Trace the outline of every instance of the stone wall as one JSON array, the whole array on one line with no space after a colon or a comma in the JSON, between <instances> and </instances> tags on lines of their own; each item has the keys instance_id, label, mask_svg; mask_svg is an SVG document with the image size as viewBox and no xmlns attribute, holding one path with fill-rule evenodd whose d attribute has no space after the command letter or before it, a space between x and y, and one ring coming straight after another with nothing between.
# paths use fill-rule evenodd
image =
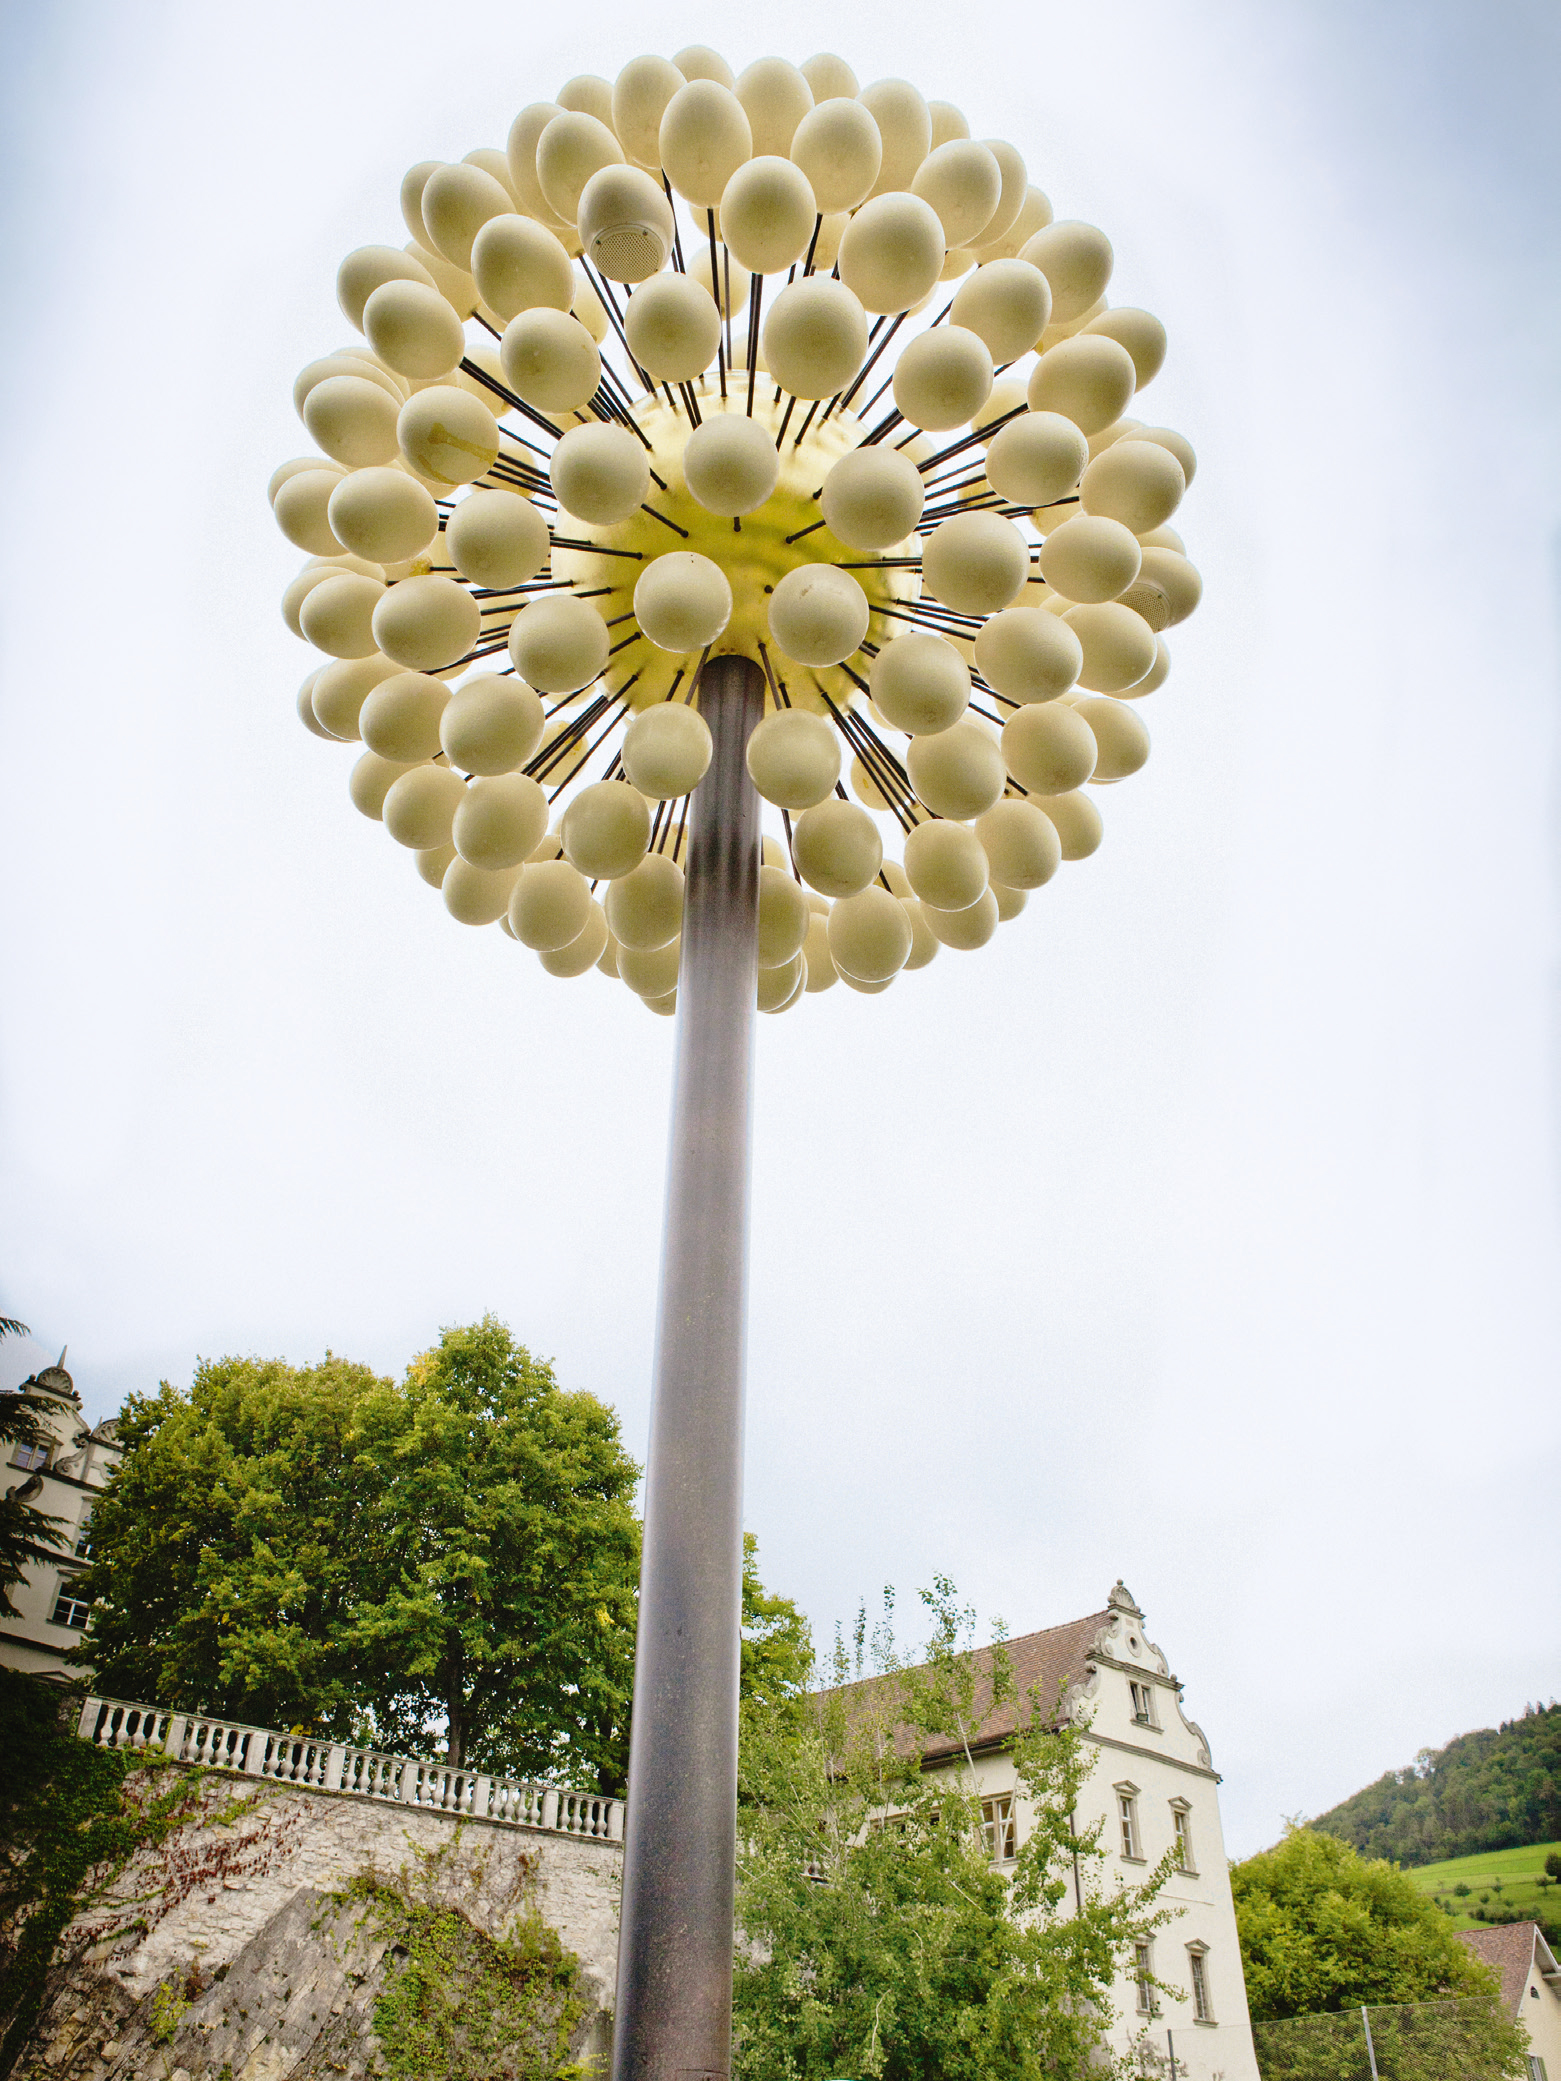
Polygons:
<instances>
[{"instance_id":1,"label":"stone wall","mask_svg":"<svg viewBox=\"0 0 1561 2081\"><path fill-rule=\"evenodd\" d=\"M138 1852L65 1931L37 2026L13 2071L21 2081L306 2081L374 2074L382 2066L371 2020L386 1979L386 1941L375 1936L358 1903L341 1898L354 1881L370 1879L409 1900L457 1911L488 1938L503 1939L533 1910L578 1958L590 2011L575 2040L578 2053L604 2056L610 2046L610 2009L616 1957L620 1845L215 1774L201 1779L191 1816L155 1847Z\"/></svg>"}]
</instances>

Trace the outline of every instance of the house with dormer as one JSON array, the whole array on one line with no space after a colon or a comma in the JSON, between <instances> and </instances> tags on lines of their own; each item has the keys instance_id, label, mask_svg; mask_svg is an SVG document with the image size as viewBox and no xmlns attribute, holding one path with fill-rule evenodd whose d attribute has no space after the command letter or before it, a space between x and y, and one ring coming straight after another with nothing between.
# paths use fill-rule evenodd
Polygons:
<instances>
[{"instance_id":1,"label":"house with dormer","mask_svg":"<svg viewBox=\"0 0 1561 2081\"><path fill-rule=\"evenodd\" d=\"M1112 2049L1123 2054L1139 2039L1165 2076L1181 2081L1258 2081L1218 1799L1219 1778L1204 1731L1183 1712L1183 1687L1162 1650L1147 1638L1143 1612L1119 1580L1100 1611L1005 1643L1017 1697L985 1714L968 1746L952 1736L935 1738L923 1751L924 1770L964 1769L967 1748L981 1798L989 1852L997 1865L1012 1864L1031 1820L1011 1755L1015 1734L1033 1695L1042 1710L1077 1725L1095 1755L1077 1814L1082 1829L1101 1821L1105 1885L1139 1883L1169 1851L1174 1871L1159 1900L1174 1913L1139 1950L1113 1991Z\"/></svg>"},{"instance_id":2,"label":"house with dormer","mask_svg":"<svg viewBox=\"0 0 1561 2081\"><path fill-rule=\"evenodd\" d=\"M38 1397L48 1438L41 1444L13 1446L0 1476L0 1490L57 1519L61 1546L49 1559L36 1561L9 1594L17 1616L0 1616L0 1664L47 1678L82 1677L66 1659L80 1643L91 1609L76 1587L87 1563L92 1508L121 1456L114 1421L88 1426L62 1350L60 1361L31 1375L16 1391Z\"/></svg>"}]
</instances>

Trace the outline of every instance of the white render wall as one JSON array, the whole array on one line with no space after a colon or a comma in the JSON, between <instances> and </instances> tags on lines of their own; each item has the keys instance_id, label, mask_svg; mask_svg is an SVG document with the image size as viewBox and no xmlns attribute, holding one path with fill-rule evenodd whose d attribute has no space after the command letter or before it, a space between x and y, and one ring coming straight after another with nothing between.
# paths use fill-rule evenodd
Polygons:
<instances>
[{"instance_id":1,"label":"white render wall","mask_svg":"<svg viewBox=\"0 0 1561 2081\"><path fill-rule=\"evenodd\" d=\"M1194 1872L1174 1872L1159 1899L1177 1913L1153 1938L1151 1970L1173 1992L1158 1994L1159 2014L1144 2016L1131 1975L1119 1980L1113 1991L1116 2014L1109 2038L1122 2050L1147 2026L1150 2041L1163 2057L1170 2031L1178 2076L1187 2081L1258 2081L1218 1803L1218 1779L1203 1732L1182 1713L1178 1689L1165 1656L1145 1637L1141 1612L1114 1592L1112 1617L1096 1639L1091 1676L1069 1694L1070 1707L1097 1750L1078 1813L1082 1825L1103 1817L1104 1866L1096 1868L1105 1887L1141 1882L1173 1842L1173 1801L1185 1802ZM973 1759L983 1797L1017 1791L1010 1755L996 1750ZM1130 1862L1121 1855L1117 1787L1134 1787L1142 1859ZM1194 2020L1189 1953L1190 1944L1201 1944L1213 2022ZM1135 1681L1152 1687L1152 1725L1136 1723L1129 1686ZM1014 1809L1022 1842L1032 1821L1026 1801L1017 1796Z\"/></svg>"},{"instance_id":2,"label":"white render wall","mask_svg":"<svg viewBox=\"0 0 1561 2081\"><path fill-rule=\"evenodd\" d=\"M64 1543L49 1560L32 1563L22 1581L9 1592L19 1616L0 1618L0 1664L35 1675L81 1677L66 1659L84 1638L82 1632L51 1621L60 1588L78 1575L87 1563L75 1554L79 1536L121 1453L109 1426L89 1427L75 1402L47 1392L42 1420L55 1438L48 1465L41 1473L41 1491L30 1499L38 1510L61 1520L59 1531ZM14 1465L15 1448L10 1449L0 1470L0 1494L27 1484L31 1473Z\"/></svg>"}]
</instances>

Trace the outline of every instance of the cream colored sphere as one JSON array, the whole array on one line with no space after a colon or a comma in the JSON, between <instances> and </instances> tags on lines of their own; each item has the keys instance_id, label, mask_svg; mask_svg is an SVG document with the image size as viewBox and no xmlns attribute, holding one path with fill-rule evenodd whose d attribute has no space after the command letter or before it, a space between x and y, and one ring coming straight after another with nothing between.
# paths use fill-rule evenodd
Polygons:
<instances>
[{"instance_id":1,"label":"cream colored sphere","mask_svg":"<svg viewBox=\"0 0 1561 2081\"><path fill-rule=\"evenodd\" d=\"M555 695L578 692L597 678L606 664L610 646L609 631L592 604L575 598L532 599L515 617L508 641L509 657L522 678L540 693Z\"/></svg>"},{"instance_id":2,"label":"cream colored sphere","mask_svg":"<svg viewBox=\"0 0 1561 2081\"><path fill-rule=\"evenodd\" d=\"M713 752L710 728L696 709L670 701L640 712L630 720L624 736L621 758L626 777L641 794L654 801L671 800L691 793L705 774Z\"/></svg>"},{"instance_id":3,"label":"cream colored sphere","mask_svg":"<svg viewBox=\"0 0 1561 2081\"><path fill-rule=\"evenodd\" d=\"M1032 412L1057 412L1077 425L1087 435L1100 432L1120 418L1132 396L1137 376L1130 355L1115 341L1100 335L1079 334L1058 342L1040 355L1028 381L1027 398Z\"/></svg>"},{"instance_id":4,"label":"cream colored sphere","mask_svg":"<svg viewBox=\"0 0 1561 2081\"><path fill-rule=\"evenodd\" d=\"M847 387L866 355L869 328L863 305L851 289L826 277L810 277L783 288L775 298L763 323L761 336L766 367L781 388L804 400L824 399Z\"/></svg>"},{"instance_id":5,"label":"cream colored sphere","mask_svg":"<svg viewBox=\"0 0 1561 2081\"><path fill-rule=\"evenodd\" d=\"M377 646L372 616L387 592L384 584L366 575L344 571L328 577L311 589L299 608L300 629L305 639L330 656L343 659L362 658L374 652Z\"/></svg>"},{"instance_id":6,"label":"cream colored sphere","mask_svg":"<svg viewBox=\"0 0 1561 2081\"><path fill-rule=\"evenodd\" d=\"M1149 757L1150 743L1147 728L1136 711L1120 702L1101 696L1086 696L1078 701L1075 709L1095 738L1098 748L1094 779L1107 782L1119 781L1140 770Z\"/></svg>"},{"instance_id":7,"label":"cream colored sphere","mask_svg":"<svg viewBox=\"0 0 1561 2081\"><path fill-rule=\"evenodd\" d=\"M752 513L768 499L778 481L780 462L773 435L758 421L735 411L711 414L690 433L682 459L687 490L707 511L728 518Z\"/></svg>"},{"instance_id":8,"label":"cream colored sphere","mask_svg":"<svg viewBox=\"0 0 1561 2081\"><path fill-rule=\"evenodd\" d=\"M990 886L976 903L956 912L941 911L930 905L922 904L922 913L932 933L942 945L956 951L972 951L986 945L994 935L999 921L999 911L996 897Z\"/></svg>"},{"instance_id":9,"label":"cream colored sphere","mask_svg":"<svg viewBox=\"0 0 1561 2081\"><path fill-rule=\"evenodd\" d=\"M1046 582L1068 599L1082 603L1098 603L1119 597L1139 574L1142 553L1134 533L1119 522L1099 515L1084 513L1067 520L1047 534L1039 555L1039 569Z\"/></svg>"},{"instance_id":10,"label":"cream colored sphere","mask_svg":"<svg viewBox=\"0 0 1561 2081\"><path fill-rule=\"evenodd\" d=\"M926 539L923 550L923 576L926 589L943 604L963 615L984 616L1008 607L1022 591L1029 574L1029 551L1024 538L1010 520L985 512L957 515L940 523Z\"/></svg>"},{"instance_id":11,"label":"cream colored sphere","mask_svg":"<svg viewBox=\"0 0 1561 2081\"><path fill-rule=\"evenodd\" d=\"M430 764L413 767L394 782L385 799L383 818L387 831L396 842L411 849L423 850L451 843L451 830L455 812L465 794L464 783L447 766Z\"/></svg>"},{"instance_id":12,"label":"cream colored sphere","mask_svg":"<svg viewBox=\"0 0 1561 2081\"><path fill-rule=\"evenodd\" d=\"M1137 684L1153 668L1157 656L1155 631L1132 608L1117 601L1069 608L1063 618L1081 642L1082 658L1078 684L1091 693L1119 693Z\"/></svg>"},{"instance_id":13,"label":"cream colored sphere","mask_svg":"<svg viewBox=\"0 0 1561 2081\"><path fill-rule=\"evenodd\" d=\"M516 941L541 954L569 947L584 929L592 907L591 888L585 876L565 859L526 863L515 883L508 904L508 922Z\"/></svg>"},{"instance_id":14,"label":"cream colored sphere","mask_svg":"<svg viewBox=\"0 0 1561 2081\"><path fill-rule=\"evenodd\" d=\"M918 824L905 836L904 869L911 888L920 900L946 912L962 909L979 900L989 881L988 859L977 833L962 823L941 819Z\"/></svg>"},{"instance_id":15,"label":"cream colored sphere","mask_svg":"<svg viewBox=\"0 0 1561 2081\"><path fill-rule=\"evenodd\" d=\"M625 781L601 781L586 786L574 797L565 811L560 833L566 858L590 879L614 879L631 871L645 855L650 833L650 811L644 797Z\"/></svg>"},{"instance_id":16,"label":"cream colored sphere","mask_svg":"<svg viewBox=\"0 0 1561 2081\"><path fill-rule=\"evenodd\" d=\"M598 965L609 944L610 932L602 907L593 901L590 905L586 923L579 936L565 948L542 953L539 957L541 966L549 974L558 978L572 978L585 974Z\"/></svg>"},{"instance_id":17,"label":"cream colored sphere","mask_svg":"<svg viewBox=\"0 0 1561 2081\"><path fill-rule=\"evenodd\" d=\"M545 723L543 704L537 693L517 677L483 673L457 687L440 713L438 725L439 743L453 766L465 772L482 776L510 773L524 765L540 745Z\"/></svg>"},{"instance_id":18,"label":"cream colored sphere","mask_svg":"<svg viewBox=\"0 0 1561 2081\"><path fill-rule=\"evenodd\" d=\"M986 856L992 881L1012 890L1029 890L1042 886L1054 876L1062 856L1056 827L1034 802L1006 796L978 819L973 830Z\"/></svg>"},{"instance_id":19,"label":"cream colored sphere","mask_svg":"<svg viewBox=\"0 0 1561 2081\"><path fill-rule=\"evenodd\" d=\"M628 302L624 325L630 353L658 382L683 383L698 377L715 360L721 327L720 313L711 292L685 274L667 273L655 276L635 289Z\"/></svg>"},{"instance_id":20,"label":"cream colored sphere","mask_svg":"<svg viewBox=\"0 0 1561 2081\"><path fill-rule=\"evenodd\" d=\"M779 711L766 716L754 729L745 755L749 773L760 796L793 814L825 801L839 780L842 761L841 740L831 723L823 716L796 709Z\"/></svg>"},{"instance_id":21,"label":"cream colored sphere","mask_svg":"<svg viewBox=\"0 0 1561 2081\"><path fill-rule=\"evenodd\" d=\"M1012 363L1034 348L1049 321L1051 306L1050 287L1041 272L1023 260L1009 257L980 265L963 281L954 298L949 320L977 334L985 343L995 363Z\"/></svg>"},{"instance_id":22,"label":"cream colored sphere","mask_svg":"<svg viewBox=\"0 0 1561 2081\"><path fill-rule=\"evenodd\" d=\"M1077 634L1058 616L1040 609L1020 606L992 615L977 633L974 648L976 665L987 684L1006 699L1022 704L1051 701L1064 694L1076 683L1084 658Z\"/></svg>"},{"instance_id":23,"label":"cream colored sphere","mask_svg":"<svg viewBox=\"0 0 1561 2081\"><path fill-rule=\"evenodd\" d=\"M486 406L468 391L452 385L434 385L417 392L400 410L397 432L400 451L407 463L421 476L449 487L470 483L491 469L499 454L500 440L496 419Z\"/></svg>"},{"instance_id":24,"label":"cream colored sphere","mask_svg":"<svg viewBox=\"0 0 1561 2081\"><path fill-rule=\"evenodd\" d=\"M474 927L492 924L505 914L517 869L491 870L476 867L456 856L446 868L441 884L441 892L446 910L457 922Z\"/></svg>"},{"instance_id":25,"label":"cream colored sphere","mask_svg":"<svg viewBox=\"0 0 1561 2081\"><path fill-rule=\"evenodd\" d=\"M871 113L854 98L834 96L823 99L801 119L793 135L789 155L808 179L820 210L827 213L854 211L867 197L879 175L883 156L883 138Z\"/></svg>"},{"instance_id":26,"label":"cream colored sphere","mask_svg":"<svg viewBox=\"0 0 1561 2081\"><path fill-rule=\"evenodd\" d=\"M649 853L627 874L612 881L606 895L606 916L613 932L623 950L652 951L676 941L681 929L684 900L684 874L681 866L664 853Z\"/></svg>"},{"instance_id":27,"label":"cream colored sphere","mask_svg":"<svg viewBox=\"0 0 1561 2081\"><path fill-rule=\"evenodd\" d=\"M884 888L874 885L836 901L829 915L827 929L830 954L841 977L868 982L886 982L902 969L911 951L912 931L902 903Z\"/></svg>"},{"instance_id":28,"label":"cream colored sphere","mask_svg":"<svg viewBox=\"0 0 1561 2081\"><path fill-rule=\"evenodd\" d=\"M565 246L550 229L528 217L513 213L492 218L479 231L473 248L472 267L477 286L488 309L506 323L526 310L542 306L568 312L575 293L574 269Z\"/></svg>"},{"instance_id":29,"label":"cream colored sphere","mask_svg":"<svg viewBox=\"0 0 1561 2081\"><path fill-rule=\"evenodd\" d=\"M802 949L811 915L802 890L787 869L766 863L760 870L758 929L758 957L761 968L773 968L790 962Z\"/></svg>"},{"instance_id":30,"label":"cream colored sphere","mask_svg":"<svg viewBox=\"0 0 1561 2081\"><path fill-rule=\"evenodd\" d=\"M971 685L969 667L955 645L938 635L916 631L897 636L883 647L873 661L869 677L872 699L890 725L914 735L939 733L957 723L967 710Z\"/></svg>"},{"instance_id":31,"label":"cream colored sphere","mask_svg":"<svg viewBox=\"0 0 1561 2081\"><path fill-rule=\"evenodd\" d=\"M407 561L432 544L438 532L439 512L431 493L404 470L387 467L372 467L355 470L339 481L327 504L327 517L331 530L349 551L382 564Z\"/></svg>"},{"instance_id":32,"label":"cream colored sphere","mask_svg":"<svg viewBox=\"0 0 1561 2081\"><path fill-rule=\"evenodd\" d=\"M548 521L526 497L510 491L482 489L472 491L452 509L443 538L458 572L474 584L487 589L508 590L525 583L545 567L551 552Z\"/></svg>"},{"instance_id":33,"label":"cream colored sphere","mask_svg":"<svg viewBox=\"0 0 1561 2081\"><path fill-rule=\"evenodd\" d=\"M639 510L651 491L650 463L644 445L621 426L600 422L570 427L556 444L549 465L549 481L563 511L592 526L611 526L626 519Z\"/></svg>"},{"instance_id":34,"label":"cream colored sphere","mask_svg":"<svg viewBox=\"0 0 1561 2081\"><path fill-rule=\"evenodd\" d=\"M1028 411L999 429L986 451L986 475L995 490L1010 503L1034 508L1049 506L1075 492L1088 461L1088 441L1078 427L1062 413Z\"/></svg>"},{"instance_id":35,"label":"cream colored sphere","mask_svg":"<svg viewBox=\"0 0 1561 2081\"><path fill-rule=\"evenodd\" d=\"M1083 511L1115 520L1140 537L1165 524L1178 507L1185 492L1185 476L1175 456L1160 444L1126 437L1096 457L1085 470L1080 489Z\"/></svg>"},{"instance_id":36,"label":"cream colored sphere","mask_svg":"<svg viewBox=\"0 0 1561 2081\"><path fill-rule=\"evenodd\" d=\"M907 455L879 445L855 449L842 456L828 472L820 493L819 508L835 537L848 548L869 553L886 550L905 540L919 523L926 497L922 475Z\"/></svg>"},{"instance_id":37,"label":"cream colored sphere","mask_svg":"<svg viewBox=\"0 0 1561 2081\"><path fill-rule=\"evenodd\" d=\"M462 357L465 333L460 318L438 290L416 281L386 281L368 297L363 310L364 331L371 347L391 369L406 377L423 380L441 377L454 369Z\"/></svg>"},{"instance_id":38,"label":"cream colored sphere","mask_svg":"<svg viewBox=\"0 0 1561 2081\"><path fill-rule=\"evenodd\" d=\"M363 742L384 759L406 766L436 759L441 750L441 722L450 698L449 689L440 681L420 672L394 674L371 689L359 713L359 732Z\"/></svg>"},{"instance_id":39,"label":"cream colored sphere","mask_svg":"<svg viewBox=\"0 0 1561 2081\"><path fill-rule=\"evenodd\" d=\"M820 894L836 899L858 893L873 881L882 864L882 842L876 822L863 807L836 799L825 799L800 814L793 827L793 845L799 874Z\"/></svg>"},{"instance_id":40,"label":"cream colored sphere","mask_svg":"<svg viewBox=\"0 0 1561 2081\"><path fill-rule=\"evenodd\" d=\"M855 294L868 312L887 314L908 310L928 295L938 281L947 253L941 225L933 208L917 196L903 192L881 194L863 205L853 216L842 239L837 265L841 281Z\"/></svg>"},{"instance_id":41,"label":"cream colored sphere","mask_svg":"<svg viewBox=\"0 0 1561 2081\"><path fill-rule=\"evenodd\" d=\"M786 157L770 155L756 157L739 166L728 181L720 202L720 233L734 258L751 274L782 273L803 258L813 237L818 211L813 190L803 170Z\"/></svg>"},{"instance_id":42,"label":"cream colored sphere","mask_svg":"<svg viewBox=\"0 0 1561 2081\"><path fill-rule=\"evenodd\" d=\"M1028 705L1011 716L1002 729L1002 756L1015 780L1029 795L1063 794L1082 785L1094 775L1097 753L1094 735L1076 710L1061 700Z\"/></svg>"},{"instance_id":43,"label":"cream colored sphere","mask_svg":"<svg viewBox=\"0 0 1561 2081\"><path fill-rule=\"evenodd\" d=\"M480 605L464 587L443 575L411 576L388 588L373 611L372 633L382 654L399 666L418 671L439 670L458 663L472 651L480 628Z\"/></svg>"},{"instance_id":44,"label":"cream colored sphere","mask_svg":"<svg viewBox=\"0 0 1561 2081\"><path fill-rule=\"evenodd\" d=\"M524 774L512 773L472 779L467 785L452 822L451 837L459 856L470 864L491 870L521 866L547 831L548 811L547 798L538 783Z\"/></svg>"},{"instance_id":45,"label":"cream colored sphere","mask_svg":"<svg viewBox=\"0 0 1561 2081\"><path fill-rule=\"evenodd\" d=\"M636 582L633 595L634 609L641 631L657 647L676 654L698 651L715 642L728 625L734 605L730 582L718 564L697 552L670 551L647 562Z\"/></svg>"},{"instance_id":46,"label":"cream colored sphere","mask_svg":"<svg viewBox=\"0 0 1561 2081\"><path fill-rule=\"evenodd\" d=\"M597 347L584 326L569 313L541 307L523 311L506 326L499 352L507 382L526 403L543 412L566 412L585 408L601 382L601 364Z\"/></svg>"},{"instance_id":47,"label":"cream colored sphere","mask_svg":"<svg viewBox=\"0 0 1561 2081\"><path fill-rule=\"evenodd\" d=\"M970 423L988 398L994 379L992 354L978 334L952 322L917 335L901 352L893 374L892 389L895 404L908 424L930 431L947 431Z\"/></svg>"},{"instance_id":48,"label":"cream colored sphere","mask_svg":"<svg viewBox=\"0 0 1561 2081\"><path fill-rule=\"evenodd\" d=\"M918 798L937 816L962 821L974 820L1000 798L1007 780L1003 756L994 731L976 720L963 720L936 734L914 737L907 753L907 771Z\"/></svg>"},{"instance_id":49,"label":"cream colored sphere","mask_svg":"<svg viewBox=\"0 0 1561 2081\"><path fill-rule=\"evenodd\" d=\"M691 80L674 94L663 113L659 133L660 162L673 186L688 202L702 209L717 207L732 175L753 155L752 129L741 103L730 87L709 79Z\"/></svg>"},{"instance_id":50,"label":"cream colored sphere","mask_svg":"<svg viewBox=\"0 0 1561 2081\"><path fill-rule=\"evenodd\" d=\"M829 564L807 564L788 572L776 585L768 603L768 626L773 642L785 657L803 666L824 667L838 664L858 650L869 626L870 613L868 599L853 575Z\"/></svg>"}]
</instances>

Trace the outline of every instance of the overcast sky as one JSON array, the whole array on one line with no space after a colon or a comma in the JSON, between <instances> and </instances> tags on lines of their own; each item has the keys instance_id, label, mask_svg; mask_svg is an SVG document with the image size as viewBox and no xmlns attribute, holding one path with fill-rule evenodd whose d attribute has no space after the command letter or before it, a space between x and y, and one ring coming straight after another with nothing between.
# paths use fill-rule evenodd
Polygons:
<instances>
[{"instance_id":1,"label":"overcast sky","mask_svg":"<svg viewBox=\"0 0 1561 2081\"><path fill-rule=\"evenodd\" d=\"M1104 803L1108 837L980 955L947 954L879 999L837 990L760 1025L746 1513L770 1584L799 1598L822 1638L887 1582L908 1598L938 1570L1018 1632L1094 1610L1125 1576L1214 1746L1230 1848L1246 1853L1418 1751L1561 1691L1557 1556L1558 1206L1558 338L1561 16L1544 0L1102 1L878 10L793 0L750 39L747 15L700 0L573 8L276 0L263 9L75 4L2 15L8 313L0 344L12 555L4 581L0 1305L38 1333L0 1351L4 1384L62 1345L93 1417L211 1354L350 1355L394 1373L444 1325L494 1310L571 1385L605 1396L644 1453L672 1030L600 977L560 984L495 931L464 931L344 792L351 754L307 737L292 710L307 657L276 609L298 558L270 521L266 477L306 444L289 402L295 370L347 336L331 287L343 251L401 237L396 188L409 163L503 142L513 112L576 74L708 39L734 62L837 48L863 79L901 73L1018 146L1058 211L1104 225L1119 256L1111 297L1160 312L1173 349L1144 406L1194 440L1201 468L1178 521L1207 585L1167 688L1145 705L1155 756Z\"/></svg>"}]
</instances>

